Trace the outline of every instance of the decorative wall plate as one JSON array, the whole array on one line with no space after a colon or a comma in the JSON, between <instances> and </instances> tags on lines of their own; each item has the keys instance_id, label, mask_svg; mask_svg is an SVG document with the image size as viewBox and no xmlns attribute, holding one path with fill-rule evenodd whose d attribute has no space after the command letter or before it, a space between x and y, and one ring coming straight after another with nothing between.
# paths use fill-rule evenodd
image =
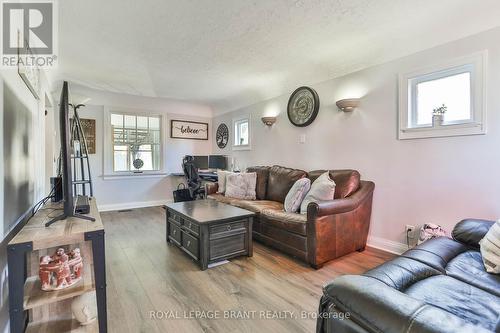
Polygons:
<instances>
[{"instance_id":1,"label":"decorative wall plate","mask_svg":"<svg viewBox=\"0 0 500 333\"><path fill-rule=\"evenodd\" d=\"M218 127L216 133L216 140L217 146L221 149L225 148L228 142L229 138L229 131L227 125L223 123L221 123Z\"/></svg>"},{"instance_id":2,"label":"decorative wall plate","mask_svg":"<svg viewBox=\"0 0 500 333\"><path fill-rule=\"evenodd\" d=\"M315 119L318 113L319 109L319 97L316 91L309 87L300 87L291 94L288 104L287 111L288 117L291 123L296 126L300 127L304 127L310 125Z\"/></svg>"}]
</instances>

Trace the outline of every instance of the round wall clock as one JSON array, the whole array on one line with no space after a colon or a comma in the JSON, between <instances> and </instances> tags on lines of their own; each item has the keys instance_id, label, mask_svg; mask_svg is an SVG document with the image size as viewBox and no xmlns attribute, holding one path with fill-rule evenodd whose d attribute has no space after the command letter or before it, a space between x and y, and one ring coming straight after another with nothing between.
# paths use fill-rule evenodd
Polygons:
<instances>
[{"instance_id":1,"label":"round wall clock","mask_svg":"<svg viewBox=\"0 0 500 333\"><path fill-rule=\"evenodd\" d=\"M217 146L221 149L225 148L228 142L229 138L229 132L228 128L226 124L223 123L218 126L216 133L216 140Z\"/></svg>"},{"instance_id":2,"label":"round wall clock","mask_svg":"<svg viewBox=\"0 0 500 333\"><path fill-rule=\"evenodd\" d=\"M290 97L287 109L288 117L291 123L296 126L301 127L307 126L311 124L317 116L319 109L319 97L317 93L314 89L307 87L300 87L294 91Z\"/></svg>"}]
</instances>

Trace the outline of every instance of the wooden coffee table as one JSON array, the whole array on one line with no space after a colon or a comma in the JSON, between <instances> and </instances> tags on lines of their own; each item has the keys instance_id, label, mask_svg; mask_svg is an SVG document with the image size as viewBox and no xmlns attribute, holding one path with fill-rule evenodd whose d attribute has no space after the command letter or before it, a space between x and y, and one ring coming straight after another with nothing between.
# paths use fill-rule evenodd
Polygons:
<instances>
[{"instance_id":1,"label":"wooden coffee table","mask_svg":"<svg viewBox=\"0 0 500 333\"><path fill-rule=\"evenodd\" d=\"M166 241L179 247L194 260L198 262L202 270L206 270L209 264L217 262L238 256L245 255L251 257L253 253L252 240L252 225L254 213L250 211L208 199L185 202L166 204Z\"/></svg>"}]
</instances>

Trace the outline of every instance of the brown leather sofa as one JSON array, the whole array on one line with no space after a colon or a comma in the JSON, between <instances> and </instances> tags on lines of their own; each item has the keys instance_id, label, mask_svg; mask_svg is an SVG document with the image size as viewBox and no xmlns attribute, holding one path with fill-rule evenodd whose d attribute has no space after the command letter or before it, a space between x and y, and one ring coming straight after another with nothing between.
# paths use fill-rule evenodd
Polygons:
<instances>
[{"instance_id":1,"label":"brown leather sofa","mask_svg":"<svg viewBox=\"0 0 500 333\"><path fill-rule=\"evenodd\" d=\"M263 166L247 168L247 172L257 172L256 200L243 200L232 198L216 193L218 188L217 183L207 185L208 198L250 210L257 213L253 226L253 237L257 240L307 262L314 268L320 268L326 262L354 251L364 251L366 244L371 214L374 182L360 180L360 173L354 170L330 170L330 176L336 183L335 195L331 200L318 203L312 203L308 205L307 214L290 213L284 212L283 205L286 195L296 180L305 177L310 178L312 182L327 170L319 170L308 172L275 165L271 167Z\"/></svg>"},{"instance_id":2,"label":"brown leather sofa","mask_svg":"<svg viewBox=\"0 0 500 333\"><path fill-rule=\"evenodd\" d=\"M396 333L402 332L419 333L500 332L500 276L486 272L479 249L479 242L495 222L468 218L457 224L452 233L453 239L442 237L429 240L397 257L361 275L346 275L338 278L324 287L324 293L320 303L317 325L317 333L364 333L373 332Z\"/></svg>"}]
</instances>

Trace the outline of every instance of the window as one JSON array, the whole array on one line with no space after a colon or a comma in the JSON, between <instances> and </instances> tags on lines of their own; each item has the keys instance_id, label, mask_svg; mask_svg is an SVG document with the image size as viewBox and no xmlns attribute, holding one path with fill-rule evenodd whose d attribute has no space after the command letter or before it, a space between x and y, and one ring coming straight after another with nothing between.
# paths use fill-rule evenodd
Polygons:
<instances>
[{"instance_id":1,"label":"window","mask_svg":"<svg viewBox=\"0 0 500 333\"><path fill-rule=\"evenodd\" d=\"M238 119L233 121L234 127L234 142L233 149L250 149L250 123L249 118Z\"/></svg>"},{"instance_id":2,"label":"window","mask_svg":"<svg viewBox=\"0 0 500 333\"><path fill-rule=\"evenodd\" d=\"M456 60L447 64L403 75L400 75L399 138L406 139L462 135L485 134L483 95L484 91L483 75L486 52Z\"/></svg>"},{"instance_id":3,"label":"window","mask_svg":"<svg viewBox=\"0 0 500 333\"><path fill-rule=\"evenodd\" d=\"M160 170L161 147L160 128L161 118L158 116L148 116L124 114L111 113L112 159L113 157L113 172L122 172L131 171L135 172L150 171L156 171Z\"/></svg>"}]
</instances>

